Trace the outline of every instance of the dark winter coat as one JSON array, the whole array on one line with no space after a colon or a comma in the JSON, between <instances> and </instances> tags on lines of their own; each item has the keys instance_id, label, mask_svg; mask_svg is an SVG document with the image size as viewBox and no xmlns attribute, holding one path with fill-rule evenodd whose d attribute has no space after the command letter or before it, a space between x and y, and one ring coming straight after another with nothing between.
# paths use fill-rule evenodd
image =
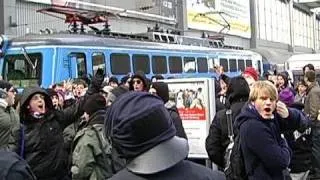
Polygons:
<instances>
[{"instance_id":1,"label":"dark winter coat","mask_svg":"<svg viewBox=\"0 0 320 180\"><path fill-rule=\"evenodd\" d=\"M210 127L209 133L206 139L206 149L210 160L220 167L224 168L224 158L225 152L227 147L230 142L228 136L228 127L227 122L226 109L225 109L218 111L214 118ZM232 110L233 121L234 123L235 117L241 112L241 108L247 103L245 101L241 102L242 101L238 102L235 102L231 105L230 109Z\"/></svg>"},{"instance_id":2,"label":"dark winter coat","mask_svg":"<svg viewBox=\"0 0 320 180\"><path fill-rule=\"evenodd\" d=\"M67 153L64 148L63 131L64 128L79 118L84 113L81 109L82 105L81 101L62 111L58 111L53 108L52 102L48 94L42 88L32 88L30 89L25 89L21 101L21 112L20 116L24 126L24 156L38 180L58 180L65 176L68 170L67 167ZM47 111L42 118L35 118L29 114L27 107L32 96L38 93L43 94L45 98L45 102Z\"/></svg>"},{"instance_id":3,"label":"dark winter coat","mask_svg":"<svg viewBox=\"0 0 320 180\"><path fill-rule=\"evenodd\" d=\"M169 112L171 118L173 122L176 129L176 136L181 137L187 139L187 135L186 134L182 123L182 119L180 117L178 110L175 105L171 106L170 106L167 102L166 107Z\"/></svg>"},{"instance_id":4,"label":"dark winter coat","mask_svg":"<svg viewBox=\"0 0 320 180\"><path fill-rule=\"evenodd\" d=\"M312 150L312 146L311 125L311 121L308 117L309 122L308 126L302 127L296 130L286 131L284 134L289 146L292 150L293 153L289 168L291 173L295 173L306 172L306 171L311 169ZM291 106L289 107L297 107L301 104L295 104ZM302 110L303 106L299 108Z\"/></svg>"},{"instance_id":5,"label":"dark winter coat","mask_svg":"<svg viewBox=\"0 0 320 180\"><path fill-rule=\"evenodd\" d=\"M153 174L135 174L129 171L126 168L120 171L115 175L108 180L225 180L224 174L220 172L214 171L203 166L194 163L189 161L183 160L169 169Z\"/></svg>"},{"instance_id":6,"label":"dark winter coat","mask_svg":"<svg viewBox=\"0 0 320 180\"><path fill-rule=\"evenodd\" d=\"M17 155L16 153L4 150L0 150L0 180L34 180L36 179L31 170L27 162Z\"/></svg>"},{"instance_id":7,"label":"dark winter coat","mask_svg":"<svg viewBox=\"0 0 320 180\"><path fill-rule=\"evenodd\" d=\"M0 107L0 148L3 149L8 149L15 152L18 150L18 146L19 142L18 143L19 138L20 122L19 116L16 112L12 107L8 107L6 108Z\"/></svg>"},{"instance_id":8,"label":"dark winter coat","mask_svg":"<svg viewBox=\"0 0 320 180\"><path fill-rule=\"evenodd\" d=\"M283 180L284 176L283 172L289 165L292 153L285 139L281 137L281 132L289 130L297 129L300 127L305 127L308 122L304 115L298 110L289 108L289 117L285 119L281 118L277 113L274 119L267 120L262 118L254 107L254 106L249 103L246 104L237 118L235 123L236 127L240 129L240 140L247 174L253 174L249 176L249 180L258 180L262 179L267 180ZM248 173L252 171L253 169L253 173Z\"/></svg>"}]
</instances>

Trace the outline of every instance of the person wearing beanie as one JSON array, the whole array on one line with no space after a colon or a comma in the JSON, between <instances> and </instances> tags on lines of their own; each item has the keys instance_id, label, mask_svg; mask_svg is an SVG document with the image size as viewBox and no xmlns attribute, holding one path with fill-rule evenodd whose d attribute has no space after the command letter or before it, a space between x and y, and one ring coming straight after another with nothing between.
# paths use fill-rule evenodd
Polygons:
<instances>
[{"instance_id":1,"label":"person wearing beanie","mask_svg":"<svg viewBox=\"0 0 320 180\"><path fill-rule=\"evenodd\" d=\"M225 154L227 147L230 142L228 135L227 117L226 114L227 109L231 109L233 120L235 120L236 115L240 114L242 107L247 103L250 91L249 85L247 83L244 77L238 76L239 77L234 77L230 79L229 83L229 87L226 93L227 97L227 101L226 108L217 112L210 126L209 133L206 139L206 150L211 161L215 163L219 168L224 169L225 167L224 160ZM234 133L237 133L236 129L234 129Z\"/></svg>"},{"instance_id":2,"label":"person wearing beanie","mask_svg":"<svg viewBox=\"0 0 320 180\"><path fill-rule=\"evenodd\" d=\"M294 95L290 89L286 88L287 89L283 89L279 94L279 100L286 104L289 108L294 102Z\"/></svg>"},{"instance_id":3,"label":"person wearing beanie","mask_svg":"<svg viewBox=\"0 0 320 180\"><path fill-rule=\"evenodd\" d=\"M19 141L20 119L18 114L14 108L13 107L15 100L16 91L12 84L6 81L2 80L0 80L0 149L4 149L16 152L18 149Z\"/></svg>"},{"instance_id":4,"label":"person wearing beanie","mask_svg":"<svg viewBox=\"0 0 320 180\"><path fill-rule=\"evenodd\" d=\"M176 136L181 137L187 139L187 135L186 134L183 126L181 117L180 116L177 108L175 104L170 102L169 99L169 89L167 83L163 82L153 82L150 87L149 92L154 95L158 96L162 99L165 104L165 106L167 109L173 122L176 129Z\"/></svg>"},{"instance_id":5,"label":"person wearing beanie","mask_svg":"<svg viewBox=\"0 0 320 180\"><path fill-rule=\"evenodd\" d=\"M312 121L311 125L312 139L313 144L312 153L313 157L312 158L313 162L312 163L312 167L311 174L316 178L320 178L320 122L318 118L320 107L320 88L318 83L316 80L316 76L315 71L310 70L305 72L304 76L304 80L308 87L307 90L307 95L305 99L305 105L304 112L309 116Z\"/></svg>"},{"instance_id":6,"label":"person wearing beanie","mask_svg":"<svg viewBox=\"0 0 320 180\"><path fill-rule=\"evenodd\" d=\"M168 112L164 106L163 102L160 98L149 93L141 92L129 92L119 97L119 99L112 104L108 112L107 119L112 122L112 126L107 128L111 137L114 147L117 151L119 155L127 160L126 167L110 178L110 180L118 180L128 179L132 180L153 179L160 179L165 180L169 179L182 180L188 180L201 179L216 180L225 179L224 174L212 170L189 161L183 160L187 157L189 149L188 143L186 139L175 136L176 132L175 128Z\"/></svg>"},{"instance_id":7,"label":"person wearing beanie","mask_svg":"<svg viewBox=\"0 0 320 180\"><path fill-rule=\"evenodd\" d=\"M119 86L115 88L114 88L109 92L107 97L106 100L106 105L109 106L121 95L126 93L129 92L129 88L128 90L127 86L122 85L120 86Z\"/></svg>"},{"instance_id":8,"label":"person wearing beanie","mask_svg":"<svg viewBox=\"0 0 320 180\"><path fill-rule=\"evenodd\" d=\"M121 78L121 82L120 85L125 85L129 90L130 86L130 83L131 79L130 75L127 75Z\"/></svg>"},{"instance_id":9,"label":"person wearing beanie","mask_svg":"<svg viewBox=\"0 0 320 180\"><path fill-rule=\"evenodd\" d=\"M302 114L304 119L308 119L308 123L301 127L297 130L288 130L284 132L284 136L288 142L288 144L291 149L293 153L289 166L292 179L307 179L312 163L311 164L312 152L312 145L311 126L311 122L309 118ZM279 93L279 100L286 104L288 107L296 109L302 111L304 105L299 102L294 102L294 95L290 89L286 88Z\"/></svg>"},{"instance_id":10,"label":"person wearing beanie","mask_svg":"<svg viewBox=\"0 0 320 180\"><path fill-rule=\"evenodd\" d=\"M242 75L246 80L250 88L252 87L253 83L259 79L259 73L252 67L246 67L243 73L242 74Z\"/></svg>"},{"instance_id":11,"label":"person wearing beanie","mask_svg":"<svg viewBox=\"0 0 320 180\"><path fill-rule=\"evenodd\" d=\"M117 77L113 76L109 78L108 85L112 87L118 87L119 83Z\"/></svg>"},{"instance_id":12,"label":"person wearing beanie","mask_svg":"<svg viewBox=\"0 0 320 180\"><path fill-rule=\"evenodd\" d=\"M139 71L135 73L131 78L129 90L134 91L148 91L149 87L149 82L144 73L140 71Z\"/></svg>"},{"instance_id":13,"label":"person wearing beanie","mask_svg":"<svg viewBox=\"0 0 320 180\"><path fill-rule=\"evenodd\" d=\"M72 179L106 179L110 177L114 174L112 166L112 159L110 158L111 152L111 144L108 138L104 138L103 129L106 112L106 102L104 97L99 93L89 96L87 100L84 104L83 108L85 112L86 125L79 131L77 133L74 139L74 146L72 158L72 165L71 169L72 175Z\"/></svg>"}]
</instances>

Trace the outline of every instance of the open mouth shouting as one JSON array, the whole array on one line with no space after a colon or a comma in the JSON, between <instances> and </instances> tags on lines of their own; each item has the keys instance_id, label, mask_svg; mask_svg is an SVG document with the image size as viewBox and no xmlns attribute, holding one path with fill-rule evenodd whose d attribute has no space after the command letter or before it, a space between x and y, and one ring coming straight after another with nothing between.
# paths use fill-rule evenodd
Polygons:
<instances>
[{"instance_id":1,"label":"open mouth shouting","mask_svg":"<svg viewBox=\"0 0 320 180\"><path fill-rule=\"evenodd\" d=\"M38 104L37 108L37 112L41 113L45 113L45 104L43 103L39 104Z\"/></svg>"},{"instance_id":2,"label":"open mouth shouting","mask_svg":"<svg viewBox=\"0 0 320 180\"><path fill-rule=\"evenodd\" d=\"M262 113L263 118L268 119L272 119L273 117L273 111L271 107L267 107L263 108L263 115Z\"/></svg>"},{"instance_id":3,"label":"open mouth shouting","mask_svg":"<svg viewBox=\"0 0 320 180\"><path fill-rule=\"evenodd\" d=\"M269 107L265 108L264 107L264 111L267 113L271 113L271 108Z\"/></svg>"}]
</instances>

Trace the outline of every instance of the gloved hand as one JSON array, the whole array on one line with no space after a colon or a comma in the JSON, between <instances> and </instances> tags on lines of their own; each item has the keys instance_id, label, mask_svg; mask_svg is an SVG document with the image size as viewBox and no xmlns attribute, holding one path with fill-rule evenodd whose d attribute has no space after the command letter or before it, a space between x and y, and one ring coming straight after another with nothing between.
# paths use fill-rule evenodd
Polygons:
<instances>
[{"instance_id":1,"label":"gloved hand","mask_svg":"<svg viewBox=\"0 0 320 180\"><path fill-rule=\"evenodd\" d=\"M91 94L97 93L101 90L103 81L104 81L104 77L105 75L103 69L98 69L96 73L92 79L91 85L89 87L87 93L89 95L93 95Z\"/></svg>"}]
</instances>

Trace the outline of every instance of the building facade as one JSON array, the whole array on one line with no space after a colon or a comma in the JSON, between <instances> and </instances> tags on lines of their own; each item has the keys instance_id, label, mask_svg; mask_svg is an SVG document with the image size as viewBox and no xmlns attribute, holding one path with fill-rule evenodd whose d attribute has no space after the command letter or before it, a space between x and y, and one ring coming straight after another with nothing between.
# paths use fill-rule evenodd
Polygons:
<instances>
[{"instance_id":1,"label":"building facade","mask_svg":"<svg viewBox=\"0 0 320 180\"><path fill-rule=\"evenodd\" d=\"M224 40L224 44L253 50L261 54L267 60L273 63L283 63L292 53L315 53L319 51L320 47L320 18L311 10L319 5L305 0L302 2L298 0L129 0L84 0L80 1L72 0L4 0L0 2L0 33L5 34L10 37L22 36L27 33L38 33L47 29L55 31L64 31L70 29L69 24L65 24L64 20L37 12L37 10L50 7L52 4L72 6L78 8L103 11L107 10L115 14L117 17L110 17L109 22L112 31L126 33L141 33L146 32L148 27L151 28L158 24L163 30L177 30L187 36L217 38L223 36Z\"/></svg>"}]
</instances>

